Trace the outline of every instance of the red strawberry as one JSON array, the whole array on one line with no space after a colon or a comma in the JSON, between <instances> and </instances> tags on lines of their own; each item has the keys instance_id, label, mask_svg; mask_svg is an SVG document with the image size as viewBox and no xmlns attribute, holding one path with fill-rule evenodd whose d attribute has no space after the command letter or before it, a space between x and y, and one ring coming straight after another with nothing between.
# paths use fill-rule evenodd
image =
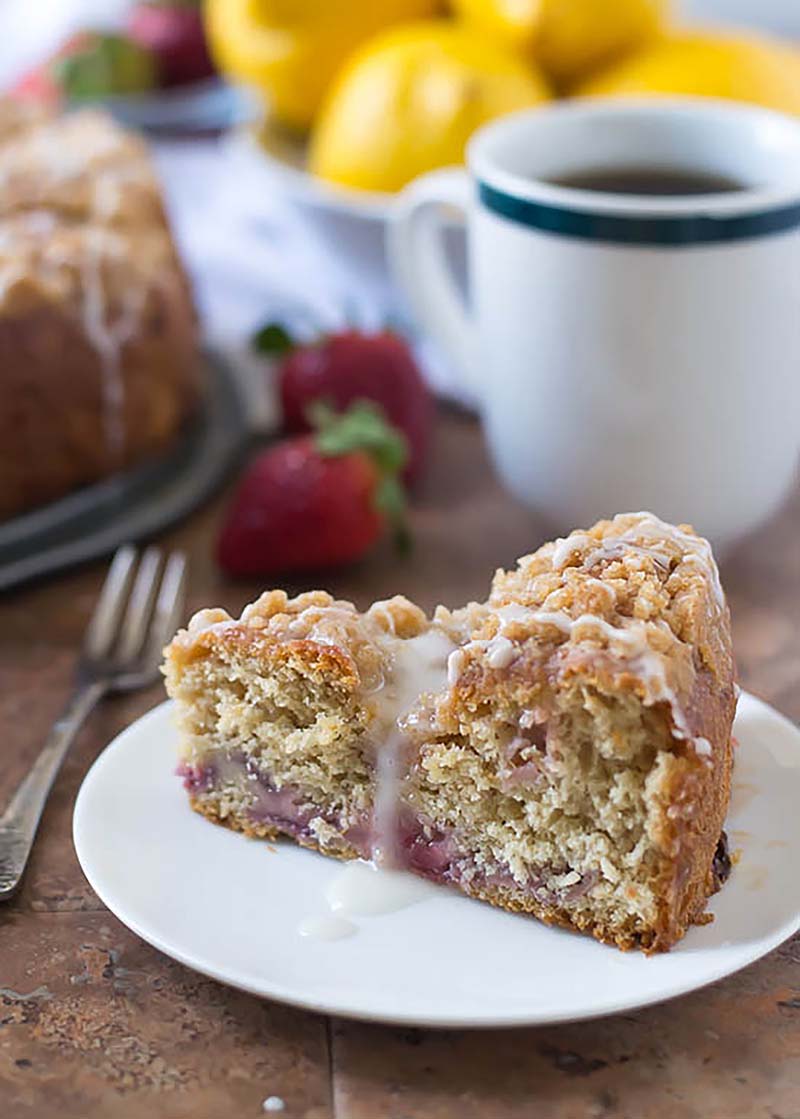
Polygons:
<instances>
[{"instance_id":1,"label":"red strawberry","mask_svg":"<svg viewBox=\"0 0 800 1119\"><path fill-rule=\"evenodd\" d=\"M374 406L363 403L338 416L323 404L315 409L316 434L289 438L258 455L243 475L219 538L217 553L221 568L235 576L268 575L343 565L360 559L393 524L401 540L403 493L397 476L405 461L406 451L404 437L387 423Z\"/></svg>"},{"instance_id":2,"label":"red strawberry","mask_svg":"<svg viewBox=\"0 0 800 1119\"><path fill-rule=\"evenodd\" d=\"M380 405L390 422L404 433L409 445L409 459L405 475L407 482L418 478L429 446L433 419L433 400L407 344L396 334L387 330L369 335L353 329L324 336L314 343L295 346L284 329L271 323L256 335L253 345L261 351L280 354L279 385L286 427L293 431L310 430L306 412L313 400L324 399L340 410L359 400L371 400Z\"/></svg>"},{"instance_id":3,"label":"red strawberry","mask_svg":"<svg viewBox=\"0 0 800 1119\"><path fill-rule=\"evenodd\" d=\"M59 106L61 99L61 90L57 82L47 66L37 66L20 77L11 88L12 96L29 101L38 102L44 105Z\"/></svg>"},{"instance_id":4,"label":"red strawberry","mask_svg":"<svg viewBox=\"0 0 800 1119\"><path fill-rule=\"evenodd\" d=\"M157 59L161 86L175 86L185 84L211 76L215 70L209 54L200 9L197 3L190 0L139 0L130 11L127 21L127 32L137 43L153 52Z\"/></svg>"}]
</instances>

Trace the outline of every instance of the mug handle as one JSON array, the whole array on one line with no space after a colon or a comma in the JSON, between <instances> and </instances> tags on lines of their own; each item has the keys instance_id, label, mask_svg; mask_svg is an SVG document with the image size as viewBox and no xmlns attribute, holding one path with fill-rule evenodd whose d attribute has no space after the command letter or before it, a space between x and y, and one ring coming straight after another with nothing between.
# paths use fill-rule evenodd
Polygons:
<instances>
[{"instance_id":1,"label":"mug handle","mask_svg":"<svg viewBox=\"0 0 800 1119\"><path fill-rule=\"evenodd\" d=\"M472 326L466 305L447 261L443 235L446 222L452 221L454 209L463 223L473 198L473 187L467 171L462 168L449 168L426 174L415 180L400 194L393 207L387 231L387 251L391 271L418 322L442 349L463 379L469 392L477 398L479 394Z\"/></svg>"}]
</instances>

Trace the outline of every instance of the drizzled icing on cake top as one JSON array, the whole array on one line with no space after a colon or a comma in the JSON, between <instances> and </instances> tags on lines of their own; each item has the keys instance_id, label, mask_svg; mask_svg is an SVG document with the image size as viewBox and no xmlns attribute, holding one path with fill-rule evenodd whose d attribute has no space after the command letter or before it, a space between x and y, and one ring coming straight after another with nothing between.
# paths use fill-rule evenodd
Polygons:
<instances>
[{"instance_id":1,"label":"drizzled icing on cake top","mask_svg":"<svg viewBox=\"0 0 800 1119\"><path fill-rule=\"evenodd\" d=\"M441 694L458 683L467 664L477 655L492 672L511 670L529 639L552 643L555 630L557 646L568 642L573 646L598 645L641 681L645 704L667 703L671 710L674 736L694 742L699 755L708 755L703 741L695 740L669 675L672 659L663 652L671 648L687 648L663 616L635 617L619 614L616 587L590 573L601 562L624 558L626 565L647 559L661 572L659 580L670 578L683 564L700 568L712 589L715 607L723 610L725 599L708 542L645 513L617 517L611 525L620 529L603 537L579 531L536 554L549 561L550 574L565 572L538 601L497 600L493 595L485 606L477 607L466 632L460 634L453 615L440 610L432 626L420 611L402 598L375 604L366 615L358 616L353 606L316 593L289 600L279 592L270 592L245 610L239 623L222 611L203 611L192 619L185 641L190 643L199 632L243 624L262 626L282 639L302 639L349 648L350 652L359 642L372 652L358 661L363 699L374 715L373 738L381 744L377 757L382 773L379 796L390 806L395 804L399 749L405 729L418 729L427 709L419 700L426 694ZM576 585L605 600L593 611L586 608L586 597L565 598L568 567L576 570ZM483 636L480 631L490 617L497 623ZM540 561L531 580L547 574ZM377 816L392 814L378 805Z\"/></svg>"},{"instance_id":2,"label":"drizzled icing on cake top","mask_svg":"<svg viewBox=\"0 0 800 1119\"><path fill-rule=\"evenodd\" d=\"M122 321L115 328L108 322L108 312L102 274L104 239L102 231L88 228L85 232L85 242L88 252L81 272L83 292L82 309L82 321L85 333L97 353L101 371L101 388L107 449L112 461L120 462L125 446L125 434L124 416L125 392L120 359L123 340L121 329ZM132 319L130 333L135 330L136 320Z\"/></svg>"},{"instance_id":3,"label":"drizzled icing on cake top","mask_svg":"<svg viewBox=\"0 0 800 1119\"><path fill-rule=\"evenodd\" d=\"M600 540L580 530L555 541L550 557L553 569L559 571L566 567L578 552L581 566L588 569L600 561L620 557L625 551L650 557L655 563L669 571L673 558L663 545L667 542L672 543L680 550L679 563L699 566L709 578L717 604L723 608L725 600L717 566L708 541L662 520L651 513L645 511L633 514L618 515L612 523L635 518L635 524L619 533L607 536Z\"/></svg>"},{"instance_id":4,"label":"drizzled icing on cake top","mask_svg":"<svg viewBox=\"0 0 800 1119\"><path fill-rule=\"evenodd\" d=\"M616 614L616 587L588 573L600 563L623 559L627 568L642 571L641 564L647 559L664 579L683 565L699 567L711 587L716 609L724 610L725 600L716 564L707 541L668 524L648 512L617 517L612 524L620 530L601 537L580 530L544 548L537 554L549 559L551 572L563 573L567 567L576 571L574 590L580 590L580 596L571 599L572 611L567 604L564 578L538 601L527 604L512 601L489 607L498 624L492 637L472 639L452 654L449 663L449 682L455 686L472 655L477 654L491 670L503 670L512 666L522 652L522 645L540 632L542 640L552 640L552 630L573 645L601 644L643 683L645 704L665 702L671 707L674 736L694 742L698 755L708 756L708 742L694 738L669 676L670 659L661 651L681 643L663 617L640 618L618 615L613 621L607 616ZM605 595L603 612L587 611L584 590ZM547 573L542 564L536 569L543 578Z\"/></svg>"},{"instance_id":5,"label":"drizzled icing on cake top","mask_svg":"<svg viewBox=\"0 0 800 1119\"><path fill-rule=\"evenodd\" d=\"M5 104L0 115L0 246L0 307L19 292L36 288L46 296L71 300L85 337L98 355L106 448L112 466L121 463L125 448L125 382L121 360L124 347L139 327L148 292L160 285L163 265L172 252L162 215L157 179L143 144L119 128L107 115L89 110L57 116ZM120 275L110 277L112 265Z\"/></svg>"}]
</instances>

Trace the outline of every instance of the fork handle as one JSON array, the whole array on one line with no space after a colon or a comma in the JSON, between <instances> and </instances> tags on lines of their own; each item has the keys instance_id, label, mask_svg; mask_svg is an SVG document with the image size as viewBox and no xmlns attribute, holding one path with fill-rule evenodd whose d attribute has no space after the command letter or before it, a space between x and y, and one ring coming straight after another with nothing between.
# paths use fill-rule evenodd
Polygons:
<instances>
[{"instance_id":1,"label":"fork handle","mask_svg":"<svg viewBox=\"0 0 800 1119\"><path fill-rule=\"evenodd\" d=\"M81 685L74 693L61 716L52 727L44 746L31 768L16 790L0 818L0 901L10 898L18 888L26 866L41 816L51 788L66 755L83 723L105 691L105 685L99 681Z\"/></svg>"}]
</instances>

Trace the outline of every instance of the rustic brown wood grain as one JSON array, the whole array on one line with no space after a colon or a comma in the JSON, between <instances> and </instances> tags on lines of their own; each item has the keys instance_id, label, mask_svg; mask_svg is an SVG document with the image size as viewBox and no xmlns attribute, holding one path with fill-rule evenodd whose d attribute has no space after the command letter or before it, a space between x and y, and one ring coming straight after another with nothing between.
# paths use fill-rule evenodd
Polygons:
<instances>
[{"instance_id":1,"label":"rustic brown wood grain","mask_svg":"<svg viewBox=\"0 0 800 1119\"><path fill-rule=\"evenodd\" d=\"M0 910L0 1119L257 1119L268 1095L284 1100L283 1119L702 1119L800 1119L800 939L793 940L738 976L664 1006L600 1021L545 1029L486 1032L398 1030L325 1019L237 993L196 975L143 944L108 913L84 881L71 848L71 816L74 797L89 764L115 733L162 698L156 687L147 693L106 702L92 718L57 782L21 895ZM385 549L357 568L322 583L358 605L402 590L426 607L484 597L490 572L540 543L548 531L500 490L488 466L477 426L467 418L442 416L432 470L414 505L415 554L404 562ZM105 569L99 564L0 599L0 804L34 755L68 690L74 657ZM800 721L800 495L799 491L769 527L724 562L742 683ZM192 566L190 609L218 603L235 612L261 589L256 583L231 584L213 566L212 544L222 507L221 499L163 538L164 545L186 547Z\"/></svg>"}]
</instances>

